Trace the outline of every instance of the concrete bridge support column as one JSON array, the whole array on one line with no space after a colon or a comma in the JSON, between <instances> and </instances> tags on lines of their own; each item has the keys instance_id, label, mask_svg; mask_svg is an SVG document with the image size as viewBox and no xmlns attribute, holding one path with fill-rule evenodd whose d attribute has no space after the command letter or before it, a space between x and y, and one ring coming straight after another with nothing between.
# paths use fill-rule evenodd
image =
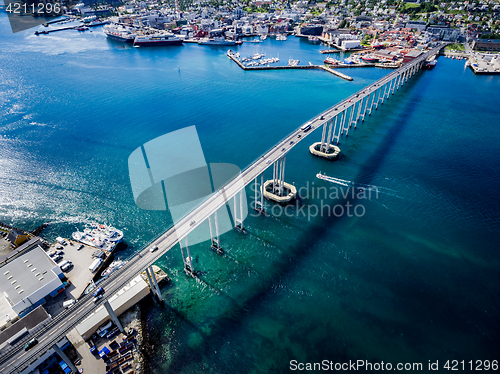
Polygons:
<instances>
[{"instance_id":1,"label":"concrete bridge support column","mask_svg":"<svg viewBox=\"0 0 500 374\"><path fill-rule=\"evenodd\" d=\"M309 148L311 154L328 159L333 159L337 157L340 152L340 148L331 143L335 141L335 132L337 124L338 114L335 118L335 127L334 124L333 119L327 123L328 129L324 142L317 142L312 144Z\"/></svg>"},{"instance_id":2,"label":"concrete bridge support column","mask_svg":"<svg viewBox=\"0 0 500 374\"><path fill-rule=\"evenodd\" d=\"M396 88L398 91L402 83L403 73L400 73L398 77L398 83Z\"/></svg>"},{"instance_id":3,"label":"concrete bridge support column","mask_svg":"<svg viewBox=\"0 0 500 374\"><path fill-rule=\"evenodd\" d=\"M340 124L337 132L337 128L338 116L339 116L338 114L335 118L335 123L333 133L333 143L337 145L339 144L340 136ZM340 118L340 120L339 123L341 120Z\"/></svg>"},{"instance_id":4,"label":"concrete bridge support column","mask_svg":"<svg viewBox=\"0 0 500 374\"><path fill-rule=\"evenodd\" d=\"M332 119L329 123L329 128L327 137L326 141L327 147L330 147L332 140L333 122L333 120ZM327 150L327 148L324 149Z\"/></svg>"},{"instance_id":5,"label":"concrete bridge support column","mask_svg":"<svg viewBox=\"0 0 500 374\"><path fill-rule=\"evenodd\" d=\"M256 176L254 185L255 191L255 202L254 209L260 213L264 213L263 196L263 194L261 190L260 197L260 201L258 198L258 193L257 195L258 187L258 176L257 178ZM263 178L263 173L261 173L261 185L262 187L264 183Z\"/></svg>"},{"instance_id":6,"label":"concrete bridge support column","mask_svg":"<svg viewBox=\"0 0 500 374\"><path fill-rule=\"evenodd\" d=\"M148 276L149 283L153 292L157 297L159 301L162 301L162 297L154 272L152 266L149 266L146 270L147 278Z\"/></svg>"},{"instance_id":7,"label":"concrete bridge support column","mask_svg":"<svg viewBox=\"0 0 500 374\"><path fill-rule=\"evenodd\" d=\"M364 102L365 97L363 97L361 101L359 103L358 111L356 119L354 123L354 127L356 130L357 124L357 123L359 120L361 114L361 110Z\"/></svg>"},{"instance_id":8,"label":"concrete bridge support column","mask_svg":"<svg viewBox=\"0 0 500 374\"><path fill-rule=\"evenodd\" d=\"M78 373L78 371L76 367L73 363L61 349L57 344L54 344L52 347L54 350L68 366L74 374Z\"/></svg>"},{"instance_id":9,"label":"concrete bridge support column","mask_svg":"<svg viewBox=\"0 0 500 374\"><path fill-rule=\"evenodd\" d=\"M323 128L322 134L321 143L320 151L322 152L325 148L325 140L326 132L328 124L329 123L325 122Z\"/></svg>"},{"instance_id":10,"label":"concrete bridge support column","mask_svg":"<svg viewBox=\"0 0 500 374\"><path fill-rule=\"evenodd\" d=\"M344 109L342 112L342 117L340 123L340 130L342 136L344 132L344 126L347 114L347 109Z\"/></svg>"},{"instance_id":11,"label":"concrete bridge support column","mask_svg":"<svg viewBox=\"0 0 500 374\"><path fill-rule=\"evenodd\" d=\"M384 99L386 95L387 89L387 83L382 87L384 87L384 91L382 95L381 96L381 104L385 103L384 102Z\"/></svg>"},{"instance_id":12,"label":"concrete bridge support column","mask_svg":"<svg viewBox=\"0 0 500 374\"><path fill-rule=\"evenodd\" d=\"M400 75L396 76L394 79L394 83L392 91L393 96L397 88L398 82Z\"/></svg>"},{"instance_id":13,"label":"concrete bridge support column","mask_svg":"<svg viewBox=\"0 0 500 374\"><path fill-rule=\"evenodd\" d=\"M365 116L367 111L371 96L372 92L370 92L366 97L366 101L362 116L362 122L364 122Z\"/></svg>"},{"instance_id":14,"label":"concrete bridge support column","mask_svg":"<svg viewBox=\"0 0 500 374\"><path fill-rule=\"evenodd\" d=\"M108 301L107 299L104 303L104 305L109 315L112 322L117 326L120 331L120 332L125 333L125 331L119 320L111 306Z\"/></svg>"},{"instance_id":15,"label":"concrete bridge support column","mask_svg":"<svg viewBox=\"0 0 500 374\"><path fill-rule=\"evenodd\" d=\"M192 258L190 254L187 237L184 238L185 242L185 246L187 251L187 258L184 254L184 252L182 244L182 238L179 242L180 248L181 248L181 252L183 257L184 267L185 272L189 275L194 276L194 269L192 265Z\"/></svg>"},{"instance_id":16,"label":"concrete bridge support column","mask_svg":"<svg viewBox=\"0 0 500 374\"><path fill-rule=\"evenodd\" d=\"M234 197L234 215L235 227L238 231L245 232L245 230L243 224L244 215L243 206L243 190L240 190L239 197L239 206L240 216L238 219L237 204L237 193Z\"/></svg>"},{"instance_id":17,"label":"concrete bridge support column","mask_svg":"<svg viewBox=\"0 0 500 374\"><path fill-rule=\"evenodd\" d=\"M374 102L375 106L375 110L379 109L378 108L378 106L380 98L382 87L379 87L375 93L374 99L376 96L375 104ZM377 93L378 90L378 95Z\"/></svg>"},{"instance_id":18,"label":"concrete bridge support column","mask_svg":"<svg viewBox=\"0 0 500 374\"><path fill-rule=\"evenodd\" d=\"M356 103L353 103L351 106L350 112L350 116L348 128L350 128L352 125L354 117L354 115L356 108ZM346 135L347 137L347 133L346 131Z\"/></svg>"},{"instance_id":19,"label":"concrete bridge support column","mask_svg":"<svg viewBox=\"0 0 500 374\"><path fill-rule=\"evenodd\" d=\"M221 246L220 247L219 234L217 216L217 211L215 211L214 214L215 232L215 236L213 235L213 231L211 219L211 216L208 217L209 226L211 239L211 248L216 252L220 254L224 253Z\"/></svg>"},{"instance_id":20,"label":"concrete bridge support column","mask_svg":"<svg viewBox=\"0 0 500 374\"><path fill-rule=\"evenodd\" d=\"M373 109L374 101L375 103L375 98L377 95L377 89L376 89L372 91L373 96L372 99L372 103L371 103L369 111L369 115L371 115Z\"/></svg>"},{"instance_id":21,"label":"concrete bridge support column","mask_svg":"<svg viewBox=\"0 0 500 374\"><path fill-rule=\"evenodd\" d=\"M387 88L386 97L384 97L388 100L390 96L392 88L393 80L390 80L387 84Z\"/></svg>"},{"instance_id":22,"label":"concrete bridge support column","mask_svg":"<svg viewBox=\"0 0 500 374\"><path fill-rule=\"evenodd\" d=\"M286 155L284 155L274 163L273 170L273 180L268 180L261 186L261 190L265 198L277 202L281 203L285 203L290 201L296 196L297 192L296 187L284 181L285 173ZM266 190L269 185L271 187L271 191ZM316 143L319 145L320 143Z\"/></svg>"}]
</instances>

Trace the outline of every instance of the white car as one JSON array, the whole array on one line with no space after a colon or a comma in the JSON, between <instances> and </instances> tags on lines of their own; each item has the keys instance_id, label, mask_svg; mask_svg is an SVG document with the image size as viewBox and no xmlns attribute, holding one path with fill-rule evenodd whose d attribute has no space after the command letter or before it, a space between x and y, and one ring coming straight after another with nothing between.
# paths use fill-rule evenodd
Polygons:
<instances>
[{"instance_id":1,"label":"white car","mask_svg":"<svg viewBox=\"0 0 500 374\"><path fill-rule=\"evenodd\" d=\"M150 249L150 253L152 253L156 251L157 249L158 251L158 246L155 246Z\"/></svg>"}]
</instances>

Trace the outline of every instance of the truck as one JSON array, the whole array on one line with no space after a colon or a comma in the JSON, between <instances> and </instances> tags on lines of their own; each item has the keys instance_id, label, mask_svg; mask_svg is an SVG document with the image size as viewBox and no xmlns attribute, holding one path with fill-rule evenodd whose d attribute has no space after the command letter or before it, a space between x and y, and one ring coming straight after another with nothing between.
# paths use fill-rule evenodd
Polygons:
<instances>
[{"instance_id":1,"label":"truck","mask_svg":"<svg viewBox=\"0 0 500 374\"><path fill-rule=\"evenodd\" d=\"M59 244L64 245L66 245L66 243L65 239L64 239L61 237L57 237L56 240Z\"/></svg>"},{"instance_id":2,"label":"truck","mask_svg":"<svg viewBox=\"0 0 500 374\"><path fill-rule=\"evenodd\" d=\"M60 265L61 270L64 272L66 272L73 267L73 263L71 261L67 261L64 265Z\"/></svg>"},{"instance_id":3,"label":"truck","mask_svg":"<svg viewBox=\"0 0 500 374\"><path fill-rule=\"evenodd\" d=\"M71 300L64 301L63 304L62 304L65 309L68 308L76 302L76 300L74 299L69 299Z\"/></svg>"},{"instance_id":4,"label":"truck","mask_svg":"<svg viewBox=\"0 0 500 374\"><path fill-rule=\"evenodd\" d=\"M89 267L89 270L93 273L95 273L101 264L102 263L102 259L98 258L94 260Z\"/></svg>"},{"instance_id":5,"label":"truck","mask_svg":"<svg viewBox=\"0 0 500 374\"><path fill-rule=\"evenodd\" d=\"M302 125L300 129L305 132L309 130L311 127L311 121L307 122L306 124Z\"/></svg>"}]
</instances>

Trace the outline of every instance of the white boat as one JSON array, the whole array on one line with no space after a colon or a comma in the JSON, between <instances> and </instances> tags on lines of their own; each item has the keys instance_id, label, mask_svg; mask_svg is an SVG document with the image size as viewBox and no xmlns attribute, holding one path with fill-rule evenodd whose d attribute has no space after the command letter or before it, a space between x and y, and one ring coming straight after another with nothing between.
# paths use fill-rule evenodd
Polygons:
<instances>
[{"instance_id":1,"label":"white boat","mask_svg":"<svg viewBox=\"0 0 500 374\"><path fill-rule=\"evenodd\" d=\"M124 42L129 43L133 43L137 35L129 29L120 25L116 24L108 24L103 27L103 31L107 37Z\"/></svg>"},{"instance_id":2,"label":"white boat","mask_svg":"<svg viewBox=\"0 0 500 374\"><path fill-rule=\"evenodd\" d=\"M288 66L298 66L299 60L289 59Z\"/></svg>"},{"instance_id":3,"label":"white boat","mask_svg":"<svg viewBox=\"0 0 500 374\"><path fill-rule=\"evenodd\" d=\"M111 226L104 224L100 224L93 222L91 226L93 230L98 230L101 236L104 236L105 239L113 242L117 242L118 243L122 241L124 235L122 231Z\"/></svg>"},{"instance_id":4,"label":"white boat","mask_svg":"<svg viewBox=\"0 0 500 374\"><path fill-rule=\"evenodd\" d=\"M166 33L162 34L147 35L137 36L134 41L134 46L165 46L178 45L182 45L182 40L177 36L171 33Z\"/></svg>"},{"instance_id":5,"label":"white boat","mask_svg":"<svg viewBox=\"0 0 500 374\"><path fill-rule=\"evenodd\" d=\"M73 232L72 237L74 240L83 244L97 248L108 252L112 252L117 244L123 240L123 232L113 227L107 225L92 223L90 228L85 228L83 232L82 232L77 229L77 231Z\"/></svg>"},{"instance_id":6,"label":"white boat","mask_svg":"<svg viewBox=\"0 0 500 374\"><path fill-rule=\"evenodd\" d=\"M262 41L267 39L267 35L261 35L260 38Z\"/></svg>"},{"instance_id":7,"label":"white boat","mask_svg":"<svg viewBox=\"0 0 500 374\"><path fill-rule=\"evenodd\" d=\"M308 37L308 40L313 43L319 43L320 41L318 37L316 36L312 36L312 35Z\"/></svg>"},{"instance_id":8,"label":"white boat","mask_svg":"<svg viewBox=\"0 0 500 374\"><path fill-rule=\"evenodd\" d=\"M212 38L207 38L203 39L198 42L199 45L214 45L227 46L231 46L236 45L236 42L232 40L227 40L223 37L214 37Z\"/></svg>"},{"instance_id":9,"label":"white boat","mask_svg":"<svg viewBox=\"0 0 500 374\"><path fill-rule=\"evenodd\" d=\"M287 40L287 36L283 34L279 34L276 36L276 40L281 41L285 41Z\"/></svg>"},{"instance_id":10,"label":"white boat","mask_svg":"<svg viewBox=\"0 0 500 374\"><path fill-rule=\"evenodd\" d=\"M113 273L115 271L119 269L124 265L127 263L124 261L116 260L118 261L114 261L101 273L101 277L106 277Z\"/></svg>"}]
</instances>

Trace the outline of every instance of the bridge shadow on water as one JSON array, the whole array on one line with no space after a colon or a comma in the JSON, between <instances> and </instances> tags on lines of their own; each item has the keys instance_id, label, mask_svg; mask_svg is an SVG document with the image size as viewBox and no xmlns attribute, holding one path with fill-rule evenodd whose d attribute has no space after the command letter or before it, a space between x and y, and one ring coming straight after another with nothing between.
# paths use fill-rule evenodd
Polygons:
<instances>
[{"instance_id":1,"label":"bridge shadow on water","mask_svg":"<svg viewBox=\"0 0 500 374\"><path fill-rule=\"evenodd\" d=\"M287 258L272 266L273 274L260 282L252 297L242 302L237 301L225 292L218 290L220 296L228 299L235 308L226 308L211 325L211 330L209 335L202 332L200 328L186 318L184 314L174 308L165 305L165 309L176 315L189 330L198 332L203 338L203 343L192 349L187 343L183 343L182 349L175 353L169 366L169 372L182 372L191 370L194 361L202 365L205 358L209 356L212 368L216 368L218 373L233 373L235 369L219 355L213 353L224 347L228 342L228 336L233 335L243 326L242 322L263 305L270 294L274 284L294 273L315 248L315 244L322 242L331 232L331 228L347 218L334 216L322 217L314 222L310 223L306 230L292 222L282 220L287 224L300 229L303 233L297 242L292 246L283 249L254 233L249 233L282 250ZM399 105L403 103L402 95L408 95L404 109L398 109L399 115L372 156L361 166L359 172L353 182L358 183L369 184L390 153L407 124L406 118L412 115L419 101L419 97L422 87L418 93L413 88L421 79L421 74L417 74L379 107L379 109L373 112L372 117L381 112L384 117L389 115L384 113L395 105ZM350 197L335 200L331 202L331 208L338 204L345 206L348 202L352 203L354 199ZM358 125L357 132L363 132L363 126ZM275 368L271 372L283 372L281 368ZM261 219L281 219L276 217L264 217ZM340 352L335 352L336 356L345 355ZM161 319L170 318L162 315ZM217 289L212 284L210 288ZM318 342L319 345L327 342Z\"/></svg>"}]
</instances>

